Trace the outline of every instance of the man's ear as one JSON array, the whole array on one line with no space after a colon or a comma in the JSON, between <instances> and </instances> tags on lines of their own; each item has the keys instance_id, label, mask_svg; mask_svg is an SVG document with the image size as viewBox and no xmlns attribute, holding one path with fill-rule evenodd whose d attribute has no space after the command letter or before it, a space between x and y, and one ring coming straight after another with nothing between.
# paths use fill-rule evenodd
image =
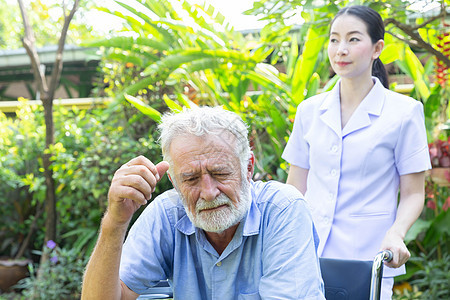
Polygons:
<instances>
[{"instance_id":1,"label":"man's ear","mask_svg":"<svg viewBox=\"0 0 450 300\"><path fill-rule=\"evenodd\" d=\"M247 170L247 180L250 181L252 179L254 171L255 157L253 153L254 152L250 152L250 156L251 155L248 161Z\"/></svg>"}]
</instances>

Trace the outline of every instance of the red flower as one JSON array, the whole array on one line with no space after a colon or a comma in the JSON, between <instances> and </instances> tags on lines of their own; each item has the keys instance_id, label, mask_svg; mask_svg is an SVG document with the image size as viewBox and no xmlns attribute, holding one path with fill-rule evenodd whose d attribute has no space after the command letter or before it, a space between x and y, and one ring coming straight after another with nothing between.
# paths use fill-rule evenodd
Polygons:
<instances>
[{"instance_id":1,"label":"red flower","mask_svg":"<svg viewBox=\"0 0 450 300\"><path fill-rule=\"evenodd\" d=\"M433 210L437 209L436 208L436 204L435 201L431 200L427 202L427 207Z\"/></svg>"}]
</instances>

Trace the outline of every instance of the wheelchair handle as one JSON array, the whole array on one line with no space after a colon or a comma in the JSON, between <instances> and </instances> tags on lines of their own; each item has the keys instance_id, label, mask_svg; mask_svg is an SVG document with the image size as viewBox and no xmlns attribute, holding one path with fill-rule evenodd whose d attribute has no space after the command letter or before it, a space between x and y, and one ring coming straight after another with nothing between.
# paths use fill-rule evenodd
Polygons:
<instances>
[{"instance_id":1,"label":"wheelchair handle","mask_svg":"<svg viewBox=\"0 0 450 300\"><path fill-rule=\"evenodd\" d=\"M391 250L383 250L376 255L373 262L371 279L370 294L370 300L379 300L381 295L381 283L383 271L383 262L389 262L393 259L393 254Z\"/></svg>"},{"instance_id":2,"label":"wheelchair handle","mask_svg":"<svg viewBox=\"0 0 450 300\"><path fill-rule=\"evenodd\" d=\"M390 262L393 258L393 254L391 250L384 250L380 253L383 253L383 261L388 262Z\"/></svg>"}]
</instances>

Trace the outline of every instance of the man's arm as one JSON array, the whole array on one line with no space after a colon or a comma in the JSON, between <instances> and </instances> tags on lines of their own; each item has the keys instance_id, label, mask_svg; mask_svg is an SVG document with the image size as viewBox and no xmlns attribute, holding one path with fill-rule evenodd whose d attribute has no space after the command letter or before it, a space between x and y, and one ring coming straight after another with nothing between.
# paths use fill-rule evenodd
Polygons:
<instances>
[{"instance_id":1,"label":"man's arm","mask_svg":"<svg viewBox=\"0 0 450 300\"><path fill-rule=\"evenodd\" d=\"M287 187L283 190L287 193L282 196L292 198L289 205L272 210L267 216L269 220L268 225L262 229L264 231L263 258L263 276L260 283L260 295L262 299L305 299L324 300L323 285L317 253L318 239L314 229L312 220L305 201L301 199L301 195L292 187L288 186L291 191L289 191Z\"/></svg>"},{"instance_id":2,"label":"man's arm","mask_svg":"<svg viewBox=\"0 0 450 300\"><path fill-rule=\"evenodd\" d=\"M82 299L136 299L138 295L129 289L119 278L119 268L123 242L132 216L140 206L146 204L155 188L156 184L168 169L168 162L162 162L156 165L156 166L143 156L139 156L121 167L115 174L112 181L108 195L108 209L102 221L100 233L98 241L86 269L83 282L82 293Z\"/></svg>"}]
</instances>

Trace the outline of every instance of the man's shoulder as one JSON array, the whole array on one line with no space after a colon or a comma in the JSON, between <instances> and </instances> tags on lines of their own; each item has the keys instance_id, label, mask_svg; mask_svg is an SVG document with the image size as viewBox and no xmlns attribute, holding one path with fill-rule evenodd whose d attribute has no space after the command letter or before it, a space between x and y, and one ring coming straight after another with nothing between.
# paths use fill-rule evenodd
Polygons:
<instances>
[{"instance_id":1,"label":"man's shoulder","mask_svg":"<svg viewBox=\"0 0 450 300\"><path fill-rule=\"evenodd\" d=\"M269 181L265 182L261 181L257 181L253 183L253 188L254 192L255 202L258 206L268 204L274 205L281 209L285 208L295 201L304 201L304 197L294 186L276 181Z\"/></svg>"},{"instance_id":2,"label":"man's shoulder","mask_svg":"<svg viewBox=\"0 0 450 300\"><path fill-rule=\"evenodd\" d=\"M170 189L158 195L147 207L144 211L143 215L147 214L151 215L154 214L155 209L164 215L174 215L175 218L180 217L185 214L184 208L181 201L180 197L178 193L175 189Z\"/></svg>"}]
</instances>

